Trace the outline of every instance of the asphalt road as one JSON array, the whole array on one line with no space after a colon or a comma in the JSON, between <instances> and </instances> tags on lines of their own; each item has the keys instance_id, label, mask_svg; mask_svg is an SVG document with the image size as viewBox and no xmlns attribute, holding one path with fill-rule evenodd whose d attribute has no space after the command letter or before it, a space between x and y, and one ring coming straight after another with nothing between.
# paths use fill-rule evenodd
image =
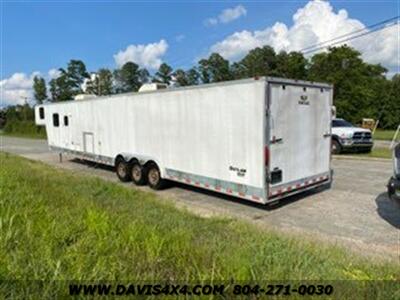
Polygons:
<instances>
[{"instance_id":1,"label":"asphalt road","mask_svg":"<svg viewBox=\"0 0 400 300\"><path fill-rule=\"evenodd\" d=\"M364 159L358 160L340 157L333 159L334 181L332 189L313 192L307 192L282 201L278 204L271 207L251 204L232 197L225 196L178 184L158 193L163 201L171 201L179 207L184 207L191 211L204 217L213 216L221 216L239 218L269 229L306 239L318 239L324 242L343 246L357 253L376 258L390 259L400 264L400 207L388 199L385 186L392 173L392 166L389 160ZM46 141L6 137L1 136L1 150L44 162L59 167L103 178L114 182L118 181L112 169L77 160L72 157L64 158L60 164L58 154L49 152ZM120 183L131 188L138 188L129 183ZM146 186L138 189L150 191Z\"/></svg>"}]
</instances>

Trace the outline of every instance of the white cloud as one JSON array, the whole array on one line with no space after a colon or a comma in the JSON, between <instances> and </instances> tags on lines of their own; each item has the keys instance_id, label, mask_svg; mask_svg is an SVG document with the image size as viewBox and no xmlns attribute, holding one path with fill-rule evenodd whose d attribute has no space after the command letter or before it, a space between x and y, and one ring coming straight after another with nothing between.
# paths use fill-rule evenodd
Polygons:
<instances>
[{"instance_id":1,"label":"white cloud","mask_svg":"<svg viewBox=\"0 0 400 300\"><path fill-rule=\"evenodd\" d=\"M33 88L33 80L35 76L40 76L44 78L47 82L52 79L58 77L61 73L56 69L50 69L44 77L39 71L28 74L20 72L15 73L9 77L1 80L0 83L1 92L0 97L0 107L11 105L24 104L26 100L30 105L35 104ZM46 91L50 97L49 90Z\"/></svg>"},{"instance_id":2,"label":"white cloud","mask_svg":"<svg viewBox=\"0 0 400 300\"><path fill-rule=\"evenodd\" d=\"M365 38L356 39L352 44L355 47L362 53L364 59L369 62L374 63L380 63L392 70L396 69L399 73L400 61L400 23L394 26L388 27L380 31L372 33Z\"/></svg>"},{"instance_id":3,"label":"white cloud","mask_svg":"<svg viewBox=\"0 0 400 300\"><path fill-rule=\"evenodd\" d=\"M204 23L208 26L213 26L219 24L217 23L221 23L225 24L233 21L243 16L246 16L247 12L247 11L244 6L240 5L237 6L233 8L224 9L217 17L211 18L206 19Z\"/></svg>"},{"instance_id":4,"label":"white cloud","mask_svg":"<svg viewBox=\"0 0 400 300\"><path fill-rule=\"evenodd\" d=\"M204 25L209 26L214 26L218 24L218 19L216 18L209 18L204 21Z\"/></svg>"},{"instance_id":5,"label":"white cloud","mask_svg":"<svg viewBox=\"0 0 400 300\"><path fill-rule=\"evenodd\" d=\"M161 57L165 54L168 48L168 43L163 39L156 43L152 43L145 45L130 45L124 50L120 51L114 55L114 59L116 63L119 67L130 61L136 63L140 66L152 69L156 69L161 65L162 61Z\"/></svg>"},{"instance_id":6,"label":"white cloud","mask_svg":"<svg viewBox=\"0 0 400 300\"><path fill-rule=\"evenodd\" d=\"M33 81L34 76L40 74L38 72L34 72L29 76L24 73L14 73L11 77L1 80L0 83L1 93L0 106L14 105L19 104L24 104L26 100L29 103L33 103L33 91L32 87Z\"/></svg>"},{"instance_id":7,"label":"white cloud","mask_svg":"<svg viewBox=\"0 0 400 300\"><path fill-rule=\"evenodd\" d=\"M237 19L241 17L241 16L245 16L247 14L247 10L241 5L239 5L234 8L229 8L222 11L218 18L221 23L228 23Z\"/></svg>"},{"instance_id":8,"label":"white cloud","mask_svg":"<svg viewBox=\"0 0 400 300\"><path fill-rule=\"evenodd\" d=\"M186 36L184 34L180 34L175 37L176 42L180 42L184 40Z\"/></svg>"},{"instance_id":9,"label":"white cloud","mask_svg":"<svg viewBox=\"0 0 400 300\"><path fill-rule=\"evenodd\" d=\"M211 46L210 52L217 52L226 58L235 60L241 58L251 49L265 45L269 45L275 48L276 51L284 50L289 51L297 51L309 46L332 39L356 30L365 29L365 25L357 19L353 19L349 17L347 11L343 9L335 12L329 2L318 0L308 2L304 7L297 10L293 17L293 25L290 27L283 23L277 22L273 26L265 28L261 30L251 31L244 30L240 32L236 32L223 40ZM400 24L353 40L346 43L354 47L359 50L366 61L373 63L381 63L385 66L391 69L399 65L398 57L399 49L399 40Z\"/></svg>"},{"instance_id":10,"label":"white cloud","mask_svg":"<svg viewBox=\"0 0 400 300\"><path fill-rule=\"evenodd\" d=\"M54 79L60 76L61 72L57 69L53 68L54 69L50 69L48 72L48 76L49 80Z\"/></svg>"}]
</instances>

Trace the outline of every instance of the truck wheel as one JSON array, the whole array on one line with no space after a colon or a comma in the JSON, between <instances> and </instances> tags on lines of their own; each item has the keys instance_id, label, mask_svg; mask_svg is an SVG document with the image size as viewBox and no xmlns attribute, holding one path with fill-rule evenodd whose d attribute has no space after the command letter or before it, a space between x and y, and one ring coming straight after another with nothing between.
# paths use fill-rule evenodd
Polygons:
<instances>
[{"instance_id":1,"label":"truck wheel","mask_svg":"<svg viewBox=\"0 0 400 300\"><path fill-rule=\"evenodd\" d=\"M155 190L159 190L163 188L164 184L164 180L161 177L161 175L159 169L157 165L153 163L151 163L147 168L146 174L147 180L149 187Z\"/></svg>"},{"instance_id":2,"label":"truck wheel","mask_svg":"<svg viewBox=\"0 0 400 300\"><path fill-rule=\"evenodd\" d=\"M331 150L332 154L340 154L342 150L342 146L340 144L337 140L333 139L331 145Z\"/></svg>"},{"instance_id":3,"label":"truck wheel","mask_svg":"<svg viewBox=\"0 0 400 300\"><path fill-rule=\"evenodd\" d=\"M119 179L123 182L127 182L131 180L130 174L131 175L130 169L130 165L125 160L120 158L121 159L118 159L115 166L116 170L116 173Z\"/></svg>"},{"instance_id":4,"label":"truck wheel","mask_svg":"<svg viewBox=\"0 0 400 300\"><path fill-rule=\"evenodd\" d=\"M146 176L144 170L144 168L137 162L133 162L132 166L131 167L131 173L132 181L137 185L144 185L146 182Z\"/></svg>"}]
</instances>

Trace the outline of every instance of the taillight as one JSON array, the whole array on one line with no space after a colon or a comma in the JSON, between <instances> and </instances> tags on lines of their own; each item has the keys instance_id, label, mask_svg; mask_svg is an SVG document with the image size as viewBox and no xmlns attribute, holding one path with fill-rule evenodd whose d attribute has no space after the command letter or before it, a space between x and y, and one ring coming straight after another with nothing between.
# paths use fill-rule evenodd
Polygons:
<instances>
[{"instance_id":1,"label":"taillight","mask_svg":"<svg viewBox=\"0 0 400 300\"><path fill-rule=\"evenodd\" d=\"M264 150L264 154L265 166L268 166L269 165L270 153L268 146L265 146Z\"/></svg>"}]
</instances>

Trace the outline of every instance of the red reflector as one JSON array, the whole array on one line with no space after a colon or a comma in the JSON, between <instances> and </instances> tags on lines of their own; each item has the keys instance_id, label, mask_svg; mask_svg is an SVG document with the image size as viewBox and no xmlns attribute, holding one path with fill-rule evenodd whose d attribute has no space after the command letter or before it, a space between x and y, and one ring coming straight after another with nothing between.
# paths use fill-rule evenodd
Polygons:
<instances>
[{"instance_id":1,"label":"red reflector","mask_svg":"<svg viewBox=\"0 0 400 300\"><path fill-rule=\"evenodd\" d=\"M268 146L265 146L264 152L265 166L268 166L269 164L270 154Z\"/></svg>"}]
</instances>

